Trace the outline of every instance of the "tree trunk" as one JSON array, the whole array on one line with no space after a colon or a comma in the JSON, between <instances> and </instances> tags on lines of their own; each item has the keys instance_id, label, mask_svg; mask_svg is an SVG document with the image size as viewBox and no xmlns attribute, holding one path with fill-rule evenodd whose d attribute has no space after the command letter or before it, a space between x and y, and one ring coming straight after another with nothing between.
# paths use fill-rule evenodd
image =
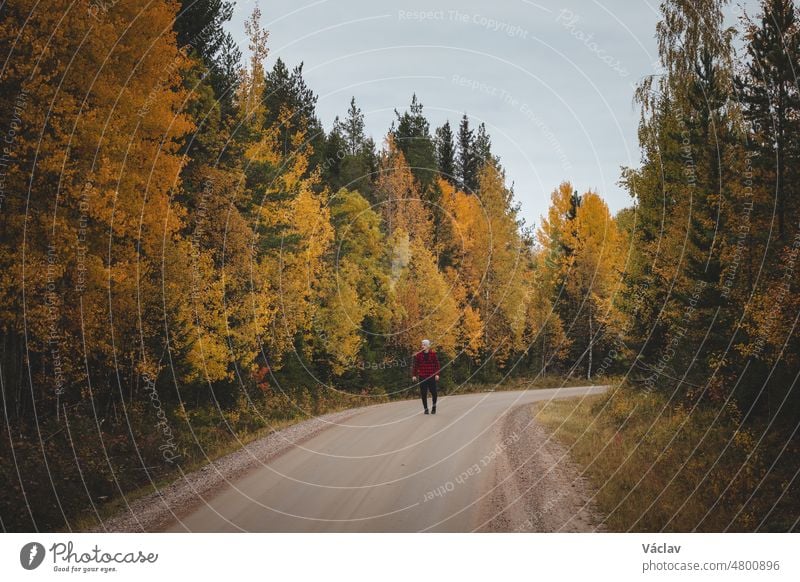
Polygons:
<instances>
[{"instance_id":1,"label":"tree trunk","mask_svg":"<svg viewBox=\"0 0 800 582\"><path fill-rule=\"evenodd\" d=\"M546 356L546 334L544 330L542 330L542 371L541 373L543 377L546 372L547 359Z\"/></svg>"},{"instance_id":2,"label":"tree trunk","mask_svg":"<svg viewBox=\"0 0 800 582\"><path fill-rule=\"evenodd\" d=\"M593 331L592 318L591 305L589 308L589 346L588 361L587 376L587 380L591 380L592 367L593 361Z\"/></svg>"}]
</instances>

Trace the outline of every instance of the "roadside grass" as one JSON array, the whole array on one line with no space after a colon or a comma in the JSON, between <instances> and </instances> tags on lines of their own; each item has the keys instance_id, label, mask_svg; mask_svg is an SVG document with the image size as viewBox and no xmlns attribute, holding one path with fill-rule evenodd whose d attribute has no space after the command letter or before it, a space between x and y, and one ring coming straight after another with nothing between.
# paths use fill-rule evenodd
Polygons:
<instances>
[{"instance_id":1,"label":"roadside grass","mask_svg":"<svg viewBox=\"0 0 800 582\"><path fill-rule=\"evenodd\" d=\"M605 517L607 530L645 532L798 531L797 519L800 514L800 483L795 479L800 465L800 445L797 439L790 439L790 429L782 429L748 421L747 428L740 427L741 415L734 405L725 406L702 402L694 406L673 402L664 394L643 392L618 384L606 394L578 399L556 400L534 405L537 419L561 442L569 448L570 455L598 491L594 500Z\"/></svg>"}]
</instances>

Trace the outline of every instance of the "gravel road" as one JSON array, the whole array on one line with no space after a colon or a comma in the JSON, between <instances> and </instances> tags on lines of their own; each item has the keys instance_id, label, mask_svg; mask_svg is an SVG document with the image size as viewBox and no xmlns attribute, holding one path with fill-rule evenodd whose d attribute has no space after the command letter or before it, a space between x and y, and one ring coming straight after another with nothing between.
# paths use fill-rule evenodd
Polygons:
<instances>
[{"instance_id":1,"label":"gravel road","mask_svg":"<svg viewBox=\"0 0 800 582\"><path fill-rule=\"evenodd\" d=\"M375 532L420 531L592 531L601 529L602 520L590 503L591 491L563 450L532 418L533 403L554 398L576 398L600 393L607 388L596 386L473 394L440 398L439 414L425 416L418 401L394 402L322 416L279 431L180 479L158 492L134 501L125 512L105 522L97 531L274 531L278 532L357 531Z\"/></svg>"}]
</instances>

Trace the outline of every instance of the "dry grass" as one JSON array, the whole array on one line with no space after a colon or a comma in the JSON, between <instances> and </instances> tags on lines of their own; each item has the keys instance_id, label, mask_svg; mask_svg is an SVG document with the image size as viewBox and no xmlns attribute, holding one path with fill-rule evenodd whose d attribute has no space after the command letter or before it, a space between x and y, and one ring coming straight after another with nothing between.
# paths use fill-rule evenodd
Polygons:
<instances>
[{"instance_id":1,"label":"dry grass","mask_svg":"<svg viewBox=\"0 0 800 582\"><path fill-rule=\"evenodd\" d=\"M538 406L537 419L570 449L571 456L582 468L597 490L595 501L606 516L606 525L610 531L710 531L798 531L800 488L796 475L800 466L799 443L788 439L788 433L753 425L741 426L740 415L734 406L718 407L705 403L694 406L676 404L661 394L647 394L619 387L602 396L548 402Z\"/></svg>"}]
</instances>

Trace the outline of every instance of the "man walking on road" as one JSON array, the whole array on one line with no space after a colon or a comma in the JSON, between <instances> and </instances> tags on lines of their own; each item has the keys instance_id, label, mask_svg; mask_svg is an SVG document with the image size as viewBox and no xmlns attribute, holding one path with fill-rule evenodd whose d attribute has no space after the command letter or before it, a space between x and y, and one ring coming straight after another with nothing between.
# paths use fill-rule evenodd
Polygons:
<instances>
[{"instance_id":1,"label":"man walking on road","mask_svg":"<svg viewBox=\"0 0 800 582\"><path fill-rule=\"evenodd\" d=\"M420 382L420 393L424 409L424 414L429 414L427 399L427 394L429 390L432 397L432 406L431 413L436 415L437 395L437 383L439 379L440 365L436 353L430 349L430 341L425 338L422 342L422 350L414 355L412 362L412 379L415 383L419 378Z\"/></svg>"}]
</instances>

